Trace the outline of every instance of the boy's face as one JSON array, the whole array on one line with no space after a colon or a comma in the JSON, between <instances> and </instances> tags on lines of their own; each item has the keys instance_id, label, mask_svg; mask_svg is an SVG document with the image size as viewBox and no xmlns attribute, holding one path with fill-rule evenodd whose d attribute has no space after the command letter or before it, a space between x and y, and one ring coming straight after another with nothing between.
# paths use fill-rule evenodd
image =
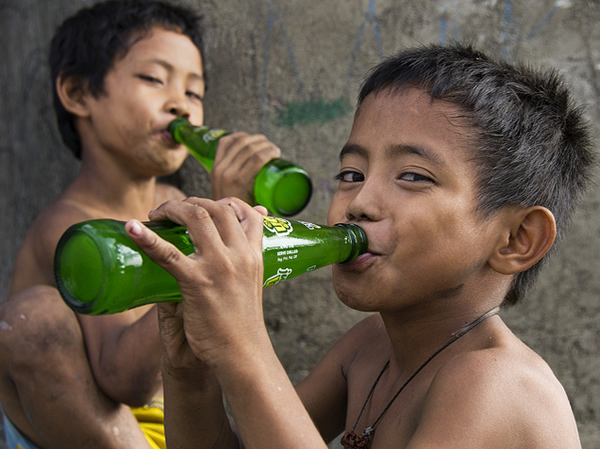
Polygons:
<instances>
[{"instance_id":1,"label":"boy's face","mask_svg":"<svg viewBox=\"0 0 600 449\"><path fill-rule=\"evenodd\" d=\"M483 219L476 209L476 172L464 137L466 130L459 118L460 110L439 100L432 103L428 95L418 89L409 89L394 94L385 89L376 95L368 96L357 111L349 140L342 150L339 185L331 203L328 223L353 222L364 228L369 240L369 252L350 264L333 266L334 284L339 297L352 308L368 311L397 310L440 298L448 303L447 298L474 292L491 270L487 262L499 238L499 218Z\"/></svg>"},{"instance_id":2,"label":"boy's face","mask_svg":"<svg viewBox=\"0 0 600 449\"><path fill-rule=\"evenodd\" d=\"M203 98L205 87L200 52L186 35L154 27L151 33L133 44L125 55L115 60L104 81L104 92L95 97L88 93L90 121L83 142L100 147L114 158L120 166L140 176L158 176L172 173L180 167L187 155L187 151L172 140L166 129L169 122L177 116L186 116L194 124L201 125L203 121Z\"/></svg>"}]
</instances>

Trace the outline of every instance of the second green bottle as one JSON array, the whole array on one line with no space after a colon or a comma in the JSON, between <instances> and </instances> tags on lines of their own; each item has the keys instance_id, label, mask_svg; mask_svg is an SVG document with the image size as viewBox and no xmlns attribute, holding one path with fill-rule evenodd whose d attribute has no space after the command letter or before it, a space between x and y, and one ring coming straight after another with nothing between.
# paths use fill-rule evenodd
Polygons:
<instances>
[{"instance_id":1,"label":"second green bottle","mask_svg":"<svg viewBox=\"0 0 600 449\"><path fill-rule=\"evenodd\" d=\"M280 216L290 216L299 213L309 202L312 192L312 185L310 177L306 171L292 162L280 159L274 159L264 166L256 177L254 187L254 195L256 203L265 206L270 213ZM211 129L205 126L193 126L186 118L176 118L168 126L168 130L175 141L185 145L189 152L210 172L213 166L218 140L230 132L219 129Z\"/></svg>"}]
</instances>

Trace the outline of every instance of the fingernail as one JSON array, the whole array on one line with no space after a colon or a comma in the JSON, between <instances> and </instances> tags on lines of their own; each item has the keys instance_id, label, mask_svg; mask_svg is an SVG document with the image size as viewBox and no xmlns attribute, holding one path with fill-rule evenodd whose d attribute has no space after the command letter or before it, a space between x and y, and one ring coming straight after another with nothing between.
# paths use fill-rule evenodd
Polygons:
<instances>
[{"instance_id":1,"label":"fingernail","mask_svg":"<svg viewBox=\"0 0 600 449\"><path fill-rule=\"evenodd\" d=\"M132 220L131 222L129 231L132 235L139 236L142 234L143 230L141 225L139 221L135 220Z\"/></svg>"}]
</instances>

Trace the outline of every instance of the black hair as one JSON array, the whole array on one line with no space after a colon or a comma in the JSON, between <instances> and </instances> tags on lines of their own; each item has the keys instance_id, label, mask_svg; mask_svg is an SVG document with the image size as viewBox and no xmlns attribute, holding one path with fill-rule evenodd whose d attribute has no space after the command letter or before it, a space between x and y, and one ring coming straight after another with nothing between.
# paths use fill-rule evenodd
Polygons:
<instances>
[{"instance_id":1,"label":"black hair","mask_svg":"<svg viewBox=\"0 0 600 449\"><path fill-rule=\"evenodd\" d=\"M555 70L541 71L519 64L496 61L467 45L454 44L449 46L431 45L407 50L385 60L373 70L361 88L359 95L359 106L368 95L389 87L393 91L414 87L429 93L432 101L441 100L457 106L469 129L468 135L473 148L473 161L477 170L478 198L478 210L487 218L506 206L544 206L554 214L557 227L557 243L561 240L570 221L574 209L587 187L595 160L592 148L589 127L581 108L573 103L568 86ZM526 292L534 283L547 256L530 269L515 276L503 304L512 305L520 301Z\"/></svg>"},{"instance_id":2,"label":"black hair","mask_svg":"<svg viewBox=\"0 0 600 449\"><path fill-rule=\"evenodd\" d=\"M81 143L74 125L74 118L63 106L56 92L56 82L59 77L72 77L83 87L86 83L92 95L102 94L105 76L117 57L123 56L135 42L151 31L153 27L158 26L171 31L176 31L188 36L202 54L203 46L200 25L201 17L191 10L163 2L151 0L109 0L83 9L64 21L53 37L50 48L50 66L54 97L54 106L60 132L64 142L77 158L81 159Z\"/></svg>"}]
</instances>

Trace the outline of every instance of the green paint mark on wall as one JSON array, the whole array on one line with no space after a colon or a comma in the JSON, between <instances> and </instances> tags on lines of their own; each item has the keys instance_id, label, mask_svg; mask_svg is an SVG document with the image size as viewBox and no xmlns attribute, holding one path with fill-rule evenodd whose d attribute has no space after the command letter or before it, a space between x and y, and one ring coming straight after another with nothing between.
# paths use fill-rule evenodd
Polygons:
<instances>
[{"instance_id":1,"label":"green paint mark on wall","mask_svg":"<svg viewBox=\"0 0 600 449\"><path fill-rule=\"evenodd\" d=\"M344 97L331 101L327 101L320 99L314 101L297 103L293 102L287 103L285 108L278 113L274 123L278 126L285 127L304 126L315 122L324 123L334 120L347 114L353 109Z\"/></svg>"}]
</instances>

